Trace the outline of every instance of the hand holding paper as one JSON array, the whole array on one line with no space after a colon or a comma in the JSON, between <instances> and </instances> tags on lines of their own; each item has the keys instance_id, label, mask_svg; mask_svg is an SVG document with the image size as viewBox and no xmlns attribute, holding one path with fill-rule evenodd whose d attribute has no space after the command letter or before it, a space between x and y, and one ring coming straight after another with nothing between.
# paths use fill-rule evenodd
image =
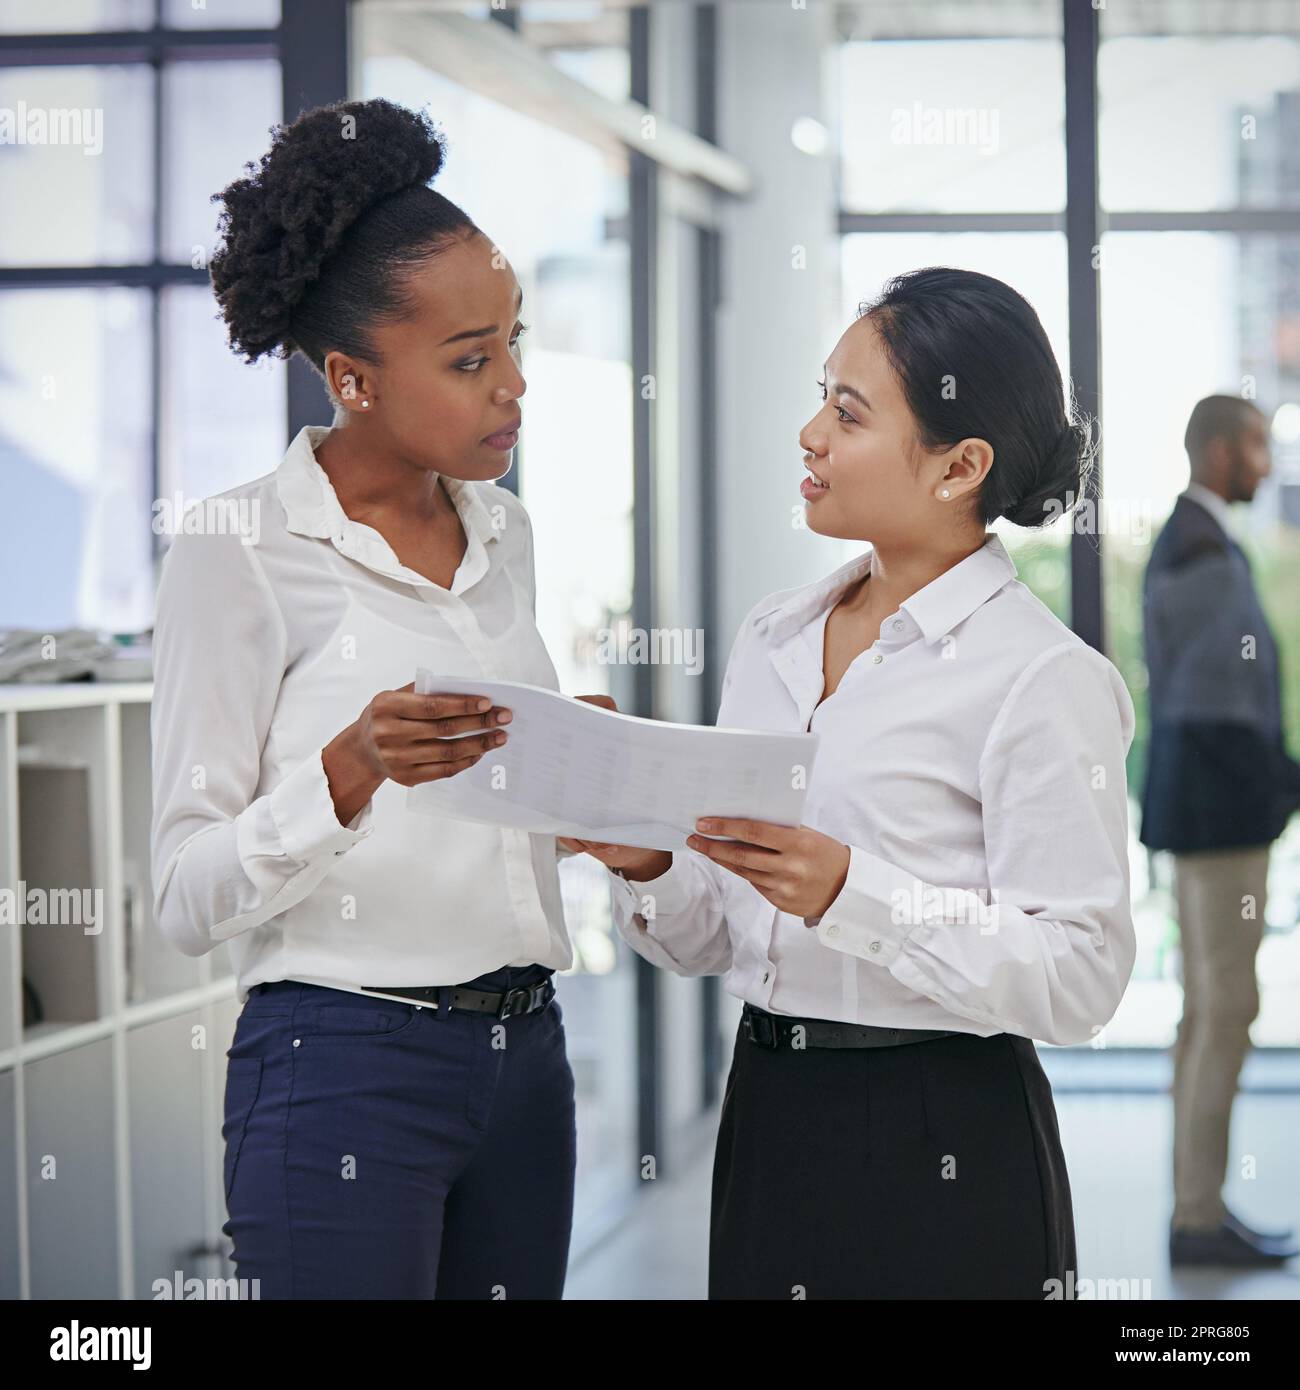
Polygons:
<instances>
[{"instance_id":1,"label":"hand holding paper","mask_svg":"<svg viewBox=\"0 0 1300 1390\"><path fill-rule=\"evenodd\" d=\"M792 828L753 820L709 817L697 822L700 833L690 837L689 846L753 885L758 892L781 911L803 917L809 927L827 911L843 889L851 860L851 847L806 825Z\"/></svg>"},{"instance_id":2,"label":"hand holding paper","mask_svg":"<svg viewBox=\"0 0 1300 1390\"><path fill-rule=\"evenodd\" d=\"M410 788L407 801L413 809L541 833L674 852L684 851L696 819L703 815L746 817L798 827L819 739L815 734L721 729L648 720L600 708L543 688L520 683L442 676L422 668L416 674L416 691L480 694L513 711L509 741L454 778Z\"/></svg>"}]
</instances>

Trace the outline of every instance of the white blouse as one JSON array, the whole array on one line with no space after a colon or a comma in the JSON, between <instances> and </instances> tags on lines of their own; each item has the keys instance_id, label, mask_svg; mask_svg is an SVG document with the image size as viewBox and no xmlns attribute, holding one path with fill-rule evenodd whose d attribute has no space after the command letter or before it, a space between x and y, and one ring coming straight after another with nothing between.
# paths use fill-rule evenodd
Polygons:
<instances>
[{"instance_id":1,"label":"white blouse","mask_svg":"<svg viewBox=\"0 0 1300 1390\"><path fill-rule=\"evenodd\" d=\"M347 827L338 822L321 759L322 750L381 691L409 684L418 665L453 675L504 679L557 688L557 675L536 626L532 530L526 511L510 491L492 484L445 479L464 525L468 548L448 590L404 566L377 530L348 518L313 452L329 429L309 426L298 433L276 471L219 495L233 520L222 534L214 498L201 508L207 531L176 534L162 566L154 631L152 864L155 919L165 936L189 956L229 941L242 1002L253 983L289 979L344 989L459 983L499 967L536 962L563 970L573 963L561 906L556 838L407 811L407 788L389 779Z\"/></svg>"},{"instance_id":2,"label":"white blouse","mask_svg":"<svg viewBox=\"0 0 1300 1390\"><path fill-rule=\"evenodd\" d=\"M851 847L847 882L823 916L810 922L775 909L751 884L693 850L677 854L668 873L641 884L611 874L616 922L628 942L648 960L682 975L725 974L729 993L773 1013L903 1028L1017 1034L1061 1045L1091 1040L1114 1015L1130 976L1137 948L1130 910L1125 756L1135 731L1132 701L1115 666L1062 624L1016 577L1016 566L998 537L991 532L985 545L907 599L882 623L879 638L850 665L834 694L822 704L824 629L838 596L871 566L872 549L818 583L768 596L751 611L736 638L724 679L718 725L786 731L809 729L820 735L803 822Z\"/></svg>"}]
</instances>

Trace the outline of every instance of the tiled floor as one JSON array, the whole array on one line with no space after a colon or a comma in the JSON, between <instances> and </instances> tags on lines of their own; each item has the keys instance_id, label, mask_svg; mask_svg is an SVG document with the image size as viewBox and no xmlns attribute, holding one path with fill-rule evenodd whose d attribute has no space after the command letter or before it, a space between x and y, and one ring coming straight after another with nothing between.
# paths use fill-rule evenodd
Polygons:
<instances>
[{"instance_id":1,"label":"tiled floor","mask_svg":"<svg viewBox=\"0 0 1300 1390\"><path fill-rule=\"evenodd\" d=\"M1300 1299L1300 1259L1264 1272L1179 1268L1171 1273L1166 1253L1171 1194L1169 1176L1170 1108L1167 1095L1064 1093L1057 1087L1057 1108L1072 1186L1081 1278L1131 1281L1127 1286L1152 1299ZM708 1196L714 1123L676 1177L663 1178L643 1195L628 1220L572 1266L565 1295L571 1299L702 1299L706 1296ZM1232 1139L1233 1162L1253 1154L1257 1176L1248 1182L1234 1175L1226 1189L1227 1201L1245 1222L1265 1229L1300 1225L1300 1094L1247 1093L1237 1099Z\"/></svg>"}]
</instances>

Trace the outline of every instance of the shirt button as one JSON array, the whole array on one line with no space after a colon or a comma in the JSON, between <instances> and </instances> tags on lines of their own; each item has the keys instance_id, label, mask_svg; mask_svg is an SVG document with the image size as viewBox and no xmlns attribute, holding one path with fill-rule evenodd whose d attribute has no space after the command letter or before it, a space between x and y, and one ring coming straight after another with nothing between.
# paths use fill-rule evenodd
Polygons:
<instances>
[{"instance_id":1,"label":"shirt button","mask_svg":"<svg viewBox=\"0 0 1300 1390\"><path fill-rule=\"evenodd\" d=\"M881 950L882 944L880 941L876 940L871 942L868 948L870 952L877 953Z\"/></svg>"},{"instance_id":2,"label":"shirt button","mask_svg":"<svg viewBox=\"0 0 1300 1390\"><path fill-rule=\"evenodd\" d=\"M873 664L880 664L883 660L883 655L879 653L875 653L872 658Z\"/></svg>"},{"instance_id":3,"label":"shirt button","mask_svg":"<svg viewBox=\"0 0 1300 1390\"><path fill-rule=\"evenodd\" d=\"M897 620L897 619L893 621L892 626L894 630L901 630L903 626L902 620Z\"/></svg>"},{"instance_id":4,"label":"shirt button","mask_svg":"<svg viewBox=\"0 0 1300 1390\"><path fill-rule=\"evenodd\" d=\"M826 932L827 935L832 936L838 935L839 930L838 926L833 924L827 927Z\"/></svg>"}]
</instances>

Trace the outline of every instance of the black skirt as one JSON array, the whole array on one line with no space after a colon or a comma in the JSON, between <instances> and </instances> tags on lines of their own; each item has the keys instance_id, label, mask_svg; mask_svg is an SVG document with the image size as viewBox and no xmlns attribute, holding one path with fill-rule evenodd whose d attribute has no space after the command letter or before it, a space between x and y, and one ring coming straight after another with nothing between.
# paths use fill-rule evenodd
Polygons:
<instances>
[{"instance_id":1,"label":"black skirt","mask_svg":"<svg viewBox=\"0 0 1300 1390\"><path fill-rule=\"evenodd\" d=\"M986 1038L966 1034L879 1048L769 1048L738 1034L726 1089L714 1164L710 1230L709 1297L718 1299L881 1298L1070 1298L1078 1278L1071 1197L1051 1089L1030 1039L1005 1033Z\"/></svg>"}]
</instances>

